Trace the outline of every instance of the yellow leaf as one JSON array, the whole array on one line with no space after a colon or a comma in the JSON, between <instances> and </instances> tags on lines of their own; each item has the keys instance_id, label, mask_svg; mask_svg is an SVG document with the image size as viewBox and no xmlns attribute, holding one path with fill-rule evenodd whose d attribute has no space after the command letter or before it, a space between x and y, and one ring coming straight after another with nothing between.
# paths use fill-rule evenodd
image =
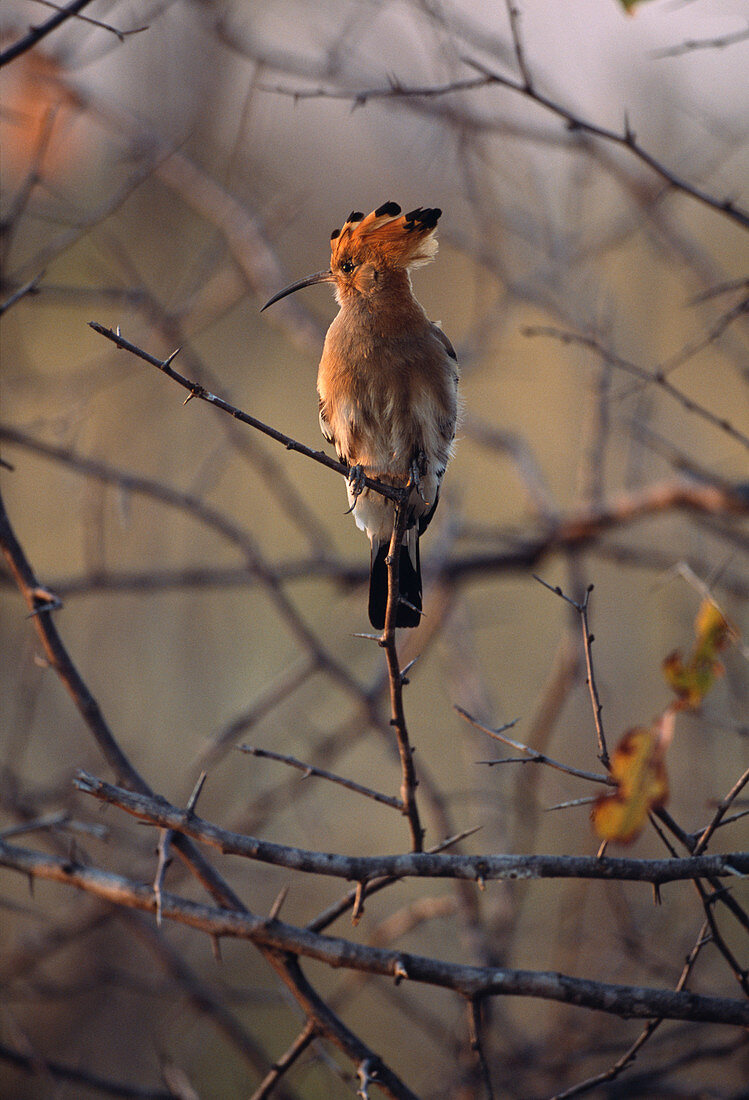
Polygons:
<instances>
[{"instance_id":1,"label":"yellow leaf","mask_svg":"<svg viewBox=\"0 0 749 1100\"><path fill-rule=\"evenodd\" d=\"M705 599L701 605L695 620L695 643L689 658L685 661L680 651L675 651L664 660L662 667L667 682L679 699L679 709L698 709L717 678L724 673L723 665L717 659L717 654L731 643L737 634L712 599Z\"/></svg>"},{"instance_id":2,"label":"yellow leaf","mask_svg":"<svg viewBox=\"0 0 749 1100\"><path fill-rule=\"evenodd\" d=\"M663 661L662 669L667 682L677 696L679 701L676 705L680 710L695 710L700 707L705 696L713 685L716 678L722 675L724 671L722 664L706 655L693 653L685 665L681 652L677 650Z\"/></svg>"},{"instance_id":3,"label":"yellow leaf","mask_svg":"<svg viewBox=\"0 0 749 1100\"><path fill-rule=\"evenodd\" d=\"M636 727L626 733L617 746L611 761L611 774L617 784L616 790L601 796L597 801L591 815L595 830L602 839L627 843L633 841L643 828L650 810L662 806L668 797L668 784L663 758L665 747L661 729Z\"/></svg>"},{"instance_id":4,"label":"yellow leaf","mask_svg":"<svg viewBox=\"0 0 749 1100\"><path fill-rule=\"evenodd\" d=\"M706 598L701 605L695 620L695 629L696 639L695 652L703 654L707 657L713 658L715 654L729 645L733 639L735 633L734 629L725 618L720 610L712 600Z\"/></svg>"}]
</instances>

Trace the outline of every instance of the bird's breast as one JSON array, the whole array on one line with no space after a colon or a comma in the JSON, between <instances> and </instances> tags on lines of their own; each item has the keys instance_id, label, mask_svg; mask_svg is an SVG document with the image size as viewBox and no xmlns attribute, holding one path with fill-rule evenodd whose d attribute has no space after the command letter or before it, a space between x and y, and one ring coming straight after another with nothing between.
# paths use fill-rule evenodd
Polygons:
<instances>
[{"instance_id":1,"label":"bird's breast","mask_svg":"<svg viewBox=\"0 0 749 1100\"><path fill-rule=\"evenodd\" d=\"M321 416L327 424L339 454L349 463L366 466L377 476L407 477L415 452L422 450L430 461L446 464L454 431L456 411L456 389L455 366L429 328L422 327L416 332L379 333L370 328L364 332L342 322L340 313L328 331L318 376Z\"/></svg>"}]
</instances>

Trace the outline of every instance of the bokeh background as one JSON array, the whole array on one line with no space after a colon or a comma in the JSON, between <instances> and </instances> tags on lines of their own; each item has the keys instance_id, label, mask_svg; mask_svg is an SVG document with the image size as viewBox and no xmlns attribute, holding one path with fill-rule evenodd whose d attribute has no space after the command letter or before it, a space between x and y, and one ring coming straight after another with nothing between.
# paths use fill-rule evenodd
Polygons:
<instances>
[{"instance_id":1,"label":"bokeh background","mask_svg":"<svg viewBox=\"0 0 749 1100\"><path fill-rule=\"evenodd\" d=\"M689 649L703 582L741 632L747 614L746 527L741 518L662 508L625 522L616 503L682 477L731 484L747 480L747 429L746 230L674 188L625 150L594 139L511 90L496 85L438 95L381 95L389 89L440 87L477 77L472 62L518 77L504 4L177 1L92 4L82 13L107 27L72 19L1 71L3 300L37 280L2 318L3 499L37 577L65 600L56 625L125 751L156 790L184 805L203 766L209 771L199 813L215 822L301 847L371 854L408 848L406 824L395 811L235 750L243 742L294 756L395 794L401 777L388 733L383 652L365 639L367 543L349 519L342 479L193 401L151 367L114 348L86 325L96 319L161 358L181 346L175 367L280 430L317 448L316 361L335 307L325 287L310 289L261 314L260 305L284 284L327 265L329 232L354 208L367 211L384 202L442 207L439 259L415 275L416 295L458 348L466 415L437 515L424 542L427 617L401 644L403 663L418 656L406 697L428 843L479 825L462 850L595 853L587 805L545 813L557 803L591 794L590 786L534 765L479 763L506 754L455 714L456 703L493 727L518 718L513 736L583 770L598 767L576 615L532 574L578 598L589 583L596 672L609 742L659 713L670 699L659 665L673 648ZM0 1060L0 1091L13 1096L84 1095L43 1067L56 1061L158 1090L165 1067L180 1067L200 1096L247 1096L302 1026L297 1010L251 947L227 942L218 966L202 937L181 927L155 928L41 883L30 898L22 881L3 873L3 1043L34 1054L40 1070L31 1078ZM740 2L643 3L629 16L615 0L578 0L562 6L522 0L520 25L527 63L539 91L585 120L621 132L627 121L644 148L676 174L715 196L747 202L746 15ZM704 918L690 886L668 887L658 907L644 888L551 882L457 893L449 883L404 883L370 901L356 931L344 922L334 931L461 961L486 959L606 980L673 986ZM69 697L45 664L20 596L5 577L1 591L2 813L7 825L68 809L75 824L31 840L57 851L77 844L95 863L150 880L154 835L74 794L77 767L110 777ZM472 1095L463 1006L447 994L352 980L310 964L309 974L345 1017L425 1097ZM641 1026L536 1002L496 1005L491 1042L500 1096L548 1096L615 1061ZM700 827L746 765L746 651L740 641L725 657L726 673L697 717L681 717L669 756L670 811L687 832ZM720 1093L711 1050L725 1035L666 1025L637 1064L652 1069L699 1049L673 1077L688 1095L733 1095L743 1079L739 1047L722 1051ZM289 884L284 919L303 924L338 896L338 886L235 860L217 860L237 891L259 913ZM350 1069L332 1050L314 1047L288 1079L291 1096L351 1096ZM258 1043L254 1060L227 1039L167 965L173 948ZM560 549L551 534L560 519L610 506L615 519L588 543ZM51 13L37 3L5 2L0 15L3 49ZM692 988L734 996L736 986L719 953L704 952ZM617 366L617 358L651 373L663 367L697 412ZM507 554L546 533L552 548L531 565L507 566ZM645 831L631 854L663 855L658 835ZM746 848L746 826L738 820L716 844ZM730 926L724 934L746 961L746 941ZM201 896L175 867L173 888ZM327 654L356 686L323 667ZM730 421L724 431L701 412Z\"/></svg>"}]
</instances>

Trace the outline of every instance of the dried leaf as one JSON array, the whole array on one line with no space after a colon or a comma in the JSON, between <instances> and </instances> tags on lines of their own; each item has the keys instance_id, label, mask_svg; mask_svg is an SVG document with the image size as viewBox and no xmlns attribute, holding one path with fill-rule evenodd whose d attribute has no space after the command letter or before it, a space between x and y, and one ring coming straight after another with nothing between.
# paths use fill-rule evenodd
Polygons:
<instances>
[{"instance_id":1,"label":"dried leaf","mask_svg":"<svg viewBox=\"0 0 749 1100\"><path fill-rule=\"evenodd\" d=\"M727 620L714 602L706 598L702 603L695 620L695 629L696 639L695 652L714 657L716 653L726 648L734 640L735 630Z\"/></svg>"},{"instance_id":2,"label":"dried leaf","mask_svg":"<svg viewBox=\"0 0 749 1100\"><path fill-rule=\"evenodd\" d=\"M629 843L635 839L645 824L649 811L664 804L668 796L668 785L664 762L665 743L659 724L654 728L635 727L626 733L615 750L611 762L611 774L618 784L616 790L601 796L596 802L591 815L596 834L605 840Z\"/></svg>"},{"instance_id":3,"label":"dried leaf","mask_svg":"<svg viewBox=\"0 0 749 1100\"><path fill-rule=\"evenodd\" d=\"M706 598L702 603L695 620L695 644L689 658L685 661L680 651L676 650L664 660L662 668L667 682L679 699L679 709L698 709L717 678L723 675L724 669L716 655L731 643L735 636L735 631L712 600Z\"/></svg>"}]
</instances>

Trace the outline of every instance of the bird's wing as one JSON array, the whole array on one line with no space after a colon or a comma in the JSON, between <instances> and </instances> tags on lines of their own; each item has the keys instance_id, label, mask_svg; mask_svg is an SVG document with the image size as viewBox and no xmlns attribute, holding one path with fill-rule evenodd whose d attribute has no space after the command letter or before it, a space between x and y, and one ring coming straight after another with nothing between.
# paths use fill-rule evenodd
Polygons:
<instances>
[{"instance_id":1,"label":"bird's wing","mask_svg":"<svg viewBox=\"0 0 749 1100\"><path fill-rule=\"evenodd\" d=\"M443 346L449 357L455 361L457 361L457 355L451 342L438 323L434 322L430 322L432 332L437 338Z\"/></svg>"},{"instance_id":2,"label":"bird's wing","mask_svg":"<svg viewBox=\"0 0 749 1100\"><path fill-rule=\"evenodd\" d=\"M327 405L321 396L319 399L319 422L321 431L327 442L331 443L335 445L335 438L330 425L327 414Z\"/></svg>"}]
</instances>

